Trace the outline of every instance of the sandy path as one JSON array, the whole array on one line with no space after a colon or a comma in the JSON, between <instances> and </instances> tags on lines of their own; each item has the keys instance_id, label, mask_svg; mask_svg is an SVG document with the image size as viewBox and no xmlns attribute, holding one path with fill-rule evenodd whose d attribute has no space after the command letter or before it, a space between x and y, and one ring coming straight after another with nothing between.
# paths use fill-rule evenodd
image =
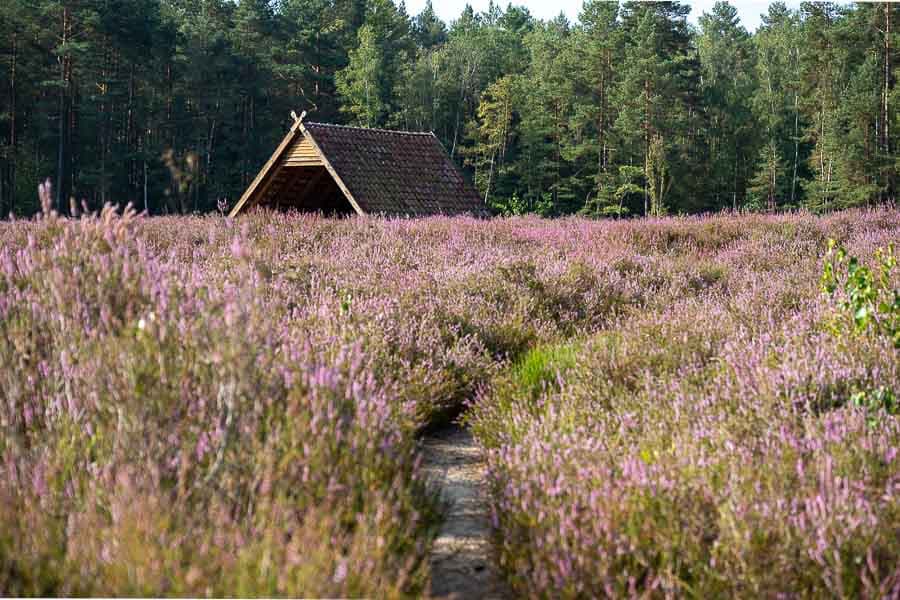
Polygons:
<instances>
[{"instance_id":1,"label":"sandy path","mask_svg":"<svg viewBox=\"0 0 900 600\"><path fill-rule=\"evenodd\" d=\"M480 451L470 432L456 425L452 425L426 436L423 442L425 451L424 466L429 478L440 490L443 501L447 504L446 517L432 551L431 560L432 578L430 591L433 597L460 600L473 598L496 599L511 598L510 593L498 575L491 559L488 506L484 496L484 465Z\"/></svg>"}]
</instances>

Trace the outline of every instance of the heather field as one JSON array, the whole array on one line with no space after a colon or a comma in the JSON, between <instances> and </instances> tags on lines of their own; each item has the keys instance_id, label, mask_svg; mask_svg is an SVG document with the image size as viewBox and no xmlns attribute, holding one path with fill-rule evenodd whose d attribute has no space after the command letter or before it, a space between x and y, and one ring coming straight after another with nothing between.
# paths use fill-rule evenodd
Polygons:
<instances>
[{"instance_id":1,"label":"heather field","mask_svg":"<svg viewBox=\"0 0 900 600\"><path fill-rule=\"evenodd\" d=\"M429 554L444 511L422 474L422 438L460 417L484 451L494 559L516 597L888 597L900 595L900 425L897 420L900 368L900 273L887 248L900 239L900 211L883 209L830 215L728 216L624 221L514 219L329 220L312 216L255 214L231 221L216 217L144 218L112 212L70 221L49 215L0 227L0 595L422 596L429 591Z\"/></svg>"}]
</instances>

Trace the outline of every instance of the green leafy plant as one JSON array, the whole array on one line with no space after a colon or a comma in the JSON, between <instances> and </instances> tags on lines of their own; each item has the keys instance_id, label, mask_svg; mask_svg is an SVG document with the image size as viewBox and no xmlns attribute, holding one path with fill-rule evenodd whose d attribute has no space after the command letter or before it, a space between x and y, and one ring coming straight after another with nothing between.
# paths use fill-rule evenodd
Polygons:
<instances>
[{"instance_id":1,"label":"green leafy plant","mask_svg":"<svg viewBox=\"0 0 900 600\"><path fill-rule=\"evenodd\" d=\"M893 244L876 250L875 257L876 265L874 269L860 263L857 257L849 256L844 248L837 245L834 239L829 239L821 283L823 291L832 297L838 297L838 306L852 316L852 326L857 334L872 330L879 334L888 335L892 340L895 348L900 348L900 289L891 289L891 276L897 265Z\"/></svg>"},{"instance_id":2,"label":"green leafy plant","mask_svg":"<svg viewBox=\"0 0 900 600\"><path fill-rule=\"evenodd\" d=\"M493 198L489 200L491 208L501 215L506 216L519 216L528 213L528 206L526 201L518 196L518 194L514 193L510 198Z\"/></svg>"},{"instance_id":3,"label":"green leafy plant","mask_svg":"<svg viewBox=\"0 0 900 600\"><path fill-rule=\"evenodd\" d=\"M898 403L897 395L890 389L885 387L880 387L873 390L863 391L855 393L850 397L850 402L854 405L865 410L867 415L870 426L876 425L881 415L886 414L892 416L896 416L900 410L900 403Z\"/></svg>"}]
</instances>

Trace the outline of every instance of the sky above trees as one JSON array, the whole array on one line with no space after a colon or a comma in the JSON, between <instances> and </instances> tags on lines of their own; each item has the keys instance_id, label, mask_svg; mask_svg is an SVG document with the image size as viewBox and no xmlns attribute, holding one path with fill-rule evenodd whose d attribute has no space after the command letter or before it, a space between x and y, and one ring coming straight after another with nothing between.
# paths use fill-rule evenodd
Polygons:
<instances>
[{"instance_id":1,"label":"sky above trees","mask_svg":"<svg viewBox=\"0 0 900 600\"><path fill-rule=\"evenodd\" d=\"M554 19L561 11L572 21L577 20L582 9L583 0L525 0L516 4L526 6L534 17L542 19ZM737 10L742 24L752 33L761 24L761 15L766 13L770 2L766 0L735 0L730 2ZM442 0L434 3L434 9L440 18L448 23L458 18L466 4L470 4L477 11L486 11L491 0ZM705 12L710 12L716 0L695 0L687 3L691 6L689 21L696 25L700 16ZM425 6L427 0L409 0L406 5L410 14L418 14ZM784 3L790 8L797 9L800 4L800 0L790 0ZM506 3L501 0L498 4L505 8Z\"/></svg>"}]
</instances>

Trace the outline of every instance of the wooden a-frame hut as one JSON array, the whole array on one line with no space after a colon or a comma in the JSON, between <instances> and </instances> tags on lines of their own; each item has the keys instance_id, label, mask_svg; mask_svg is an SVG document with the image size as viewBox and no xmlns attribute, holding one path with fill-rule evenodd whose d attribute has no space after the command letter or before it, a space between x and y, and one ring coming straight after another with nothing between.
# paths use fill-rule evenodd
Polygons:
<instances>
[{"instance_id":1,"label":"wooden a-frame hut","mask_svg":"<svg viewBox=\"0 0 900 600\"><path fill-rule=\"evenodd\" d=\"M415 133L302 122L302 117L295 119L293 126L229 214L233 217L255 206L306 212L321 212L328 215L366 214L392 216L411 216L471 214L477 216L487 216L488 212L484 204L447 155L442 145L432 133Z\"/></svg>"}]
</instances>

